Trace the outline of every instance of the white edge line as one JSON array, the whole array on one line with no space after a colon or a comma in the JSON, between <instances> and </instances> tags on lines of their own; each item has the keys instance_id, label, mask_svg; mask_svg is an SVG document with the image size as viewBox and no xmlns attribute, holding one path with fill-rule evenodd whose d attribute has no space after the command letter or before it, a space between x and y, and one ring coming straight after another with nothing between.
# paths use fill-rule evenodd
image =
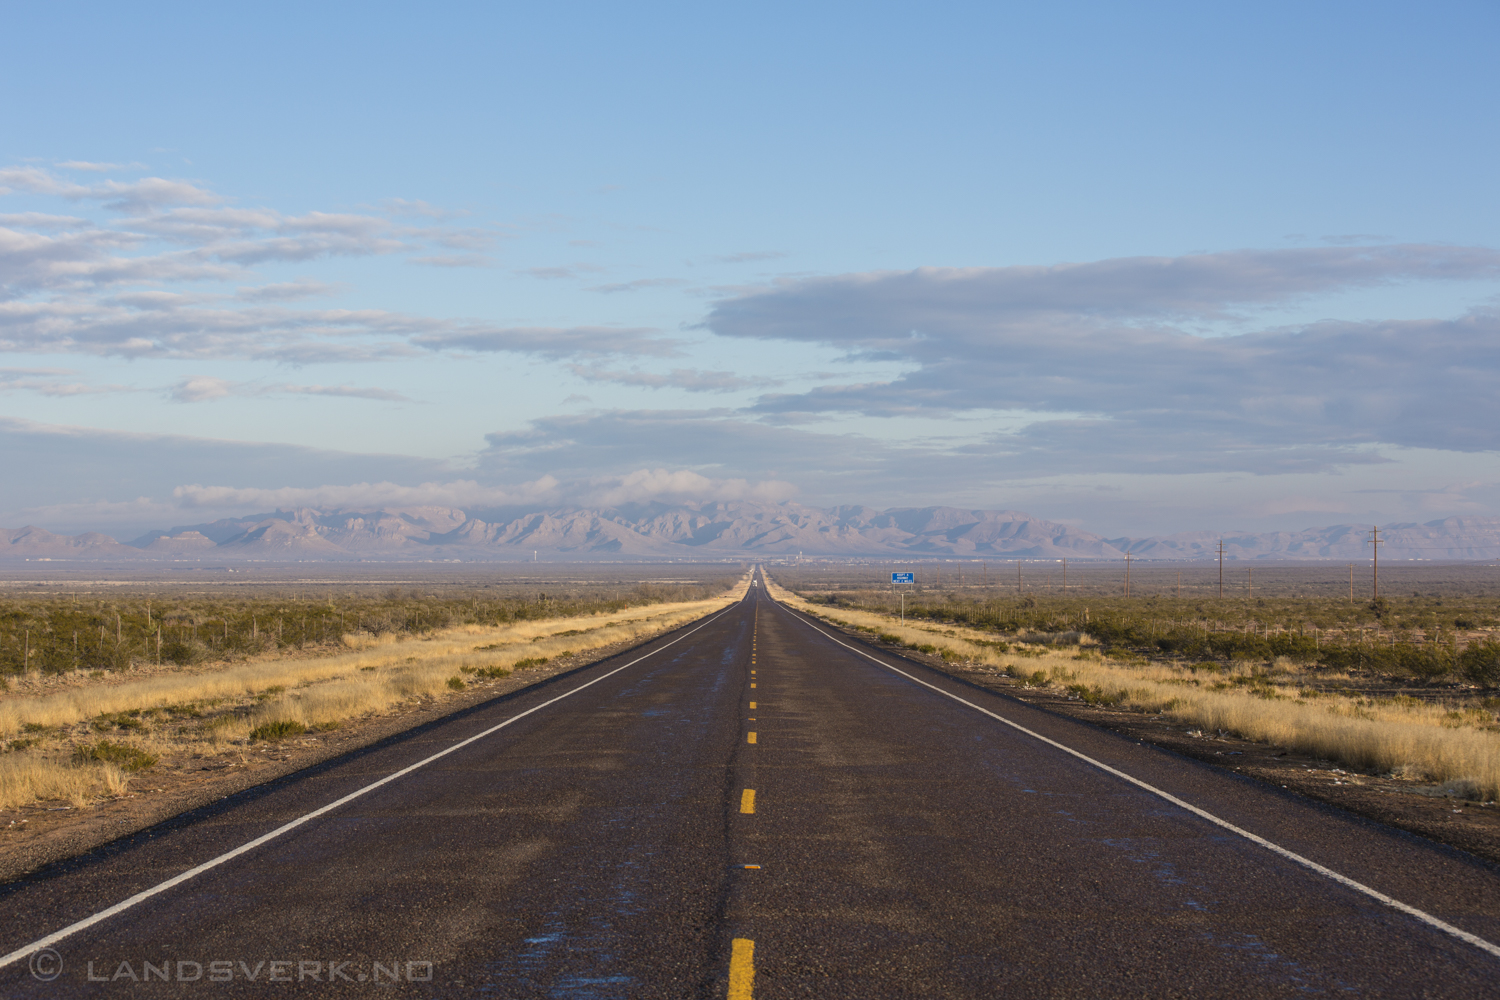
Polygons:
<instances>
[{"instance_id":1,"label":"white edge line","mask_svg":"<svg viewBox=\"0 0 1500 1000\"><path fill-rule=\"evenodd\" d=\"M732 605L672 640L631 661L577 687L516 715L480 733L470 737L295 819L236 848L107 908L26 945L0 958L0 969L14 963L132 907L277 838L303 824L496 732L525 717L581 691L628 668L682 640L726 614L732 609Z\"/></svg>"},{"instance_id":2,"label":"white edge line","mask_svg":"<svg viewBox=\"0 0 1500 1000\"><path fill-rule=\"evenodd\" d=\"M1282 857L1382 903L1499 958L1500 946L1459 928L1257 835L1150 784L1082 753L889 664L867 652L843 641L814 625L801 614L794 613L795 618L825 637L887 669L964 705L1159 797L1217 826L1240 836Z\"/></svg>"}]
</instances>

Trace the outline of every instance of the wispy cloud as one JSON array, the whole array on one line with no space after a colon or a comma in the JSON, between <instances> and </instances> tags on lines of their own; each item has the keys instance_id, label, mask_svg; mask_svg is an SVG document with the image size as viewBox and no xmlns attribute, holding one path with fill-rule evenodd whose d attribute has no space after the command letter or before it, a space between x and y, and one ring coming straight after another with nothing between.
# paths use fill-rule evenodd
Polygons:
<instances>
[{"instance_id":1,"label":"wispy cloud","mask_svg":"<svg viewBox=\"0 0 1500 1000\"><path fill-rule=\"evenodd\" d=\"M104 173L125 170L138 170L145 169L145 165L138 163L113 163L70 160L57 163L56 166L60 169L78 171Z\"/></svg>"},{"instance_id":2,"label":"wispy cloud","mask_svg":"<svg viewBox=\"0 0 1500 1000\"><path fill-rule=\"evenodd\" d=\"M0 214L0 226L44 230L86 229L92 227L93 223L88 220L78 217L35 212Z\"/></svg>"},{"instance_id":3,"label":"wispy cloud","mask_svg":"<svg viewBox=\"0 0 1500 1000\"><path fill-rule=\"evenodd\" d=\"M677 368L665 373L644 372L637 370L614 370L571 363L568 368L576 375L588 380L649 388L675 388L698 392L727 392L769 388L781 384L780 380L758 377L737 375L730 371Z\"/></svg>"},{"instance_id":4,"label":"wispy cloud","mask_svg":"<svg viewBox=\"0 0 1500 1000\"><path fill-rule=\"evenodd\" d=\"M490 267L494 265L494 261L490 258L480 254L464 254L462 255L434 255L422 256L407 258L410 263L419 265L448 268L475 268Z\"/></svg>"},{"instance_id":5,"label":"wispy cloud","mask_svg":"<svg viewBox=\"0 0 1500 1000\"><path fill-rule=\"evenodd\" d=\"M605 355L670 356L680 353L678 341L657 336L655 331L645 328L585 327L562 328L540 327L510 328L488 328L475 324L414 336L411 343L433 350L528 353L556 358Z\"/></svg>"},{"instance_id":6,"label":"wispy cloud","mask_svg":"<svg viewBox=\"0 0 1500 1000\"><path fill-rule=\"evenodd\" d=\"M562 328L506 328L469 321L436 319L377 310L296 310L265 303L243 303L227 309L194 297L167 293L143 293L106 299L71 298L48 301L0 301L0 351L88 354L131 358L150 357L208 360L242 358L300 364L328 361L359 362L405 357L421 351L510 352L556 358L616 355L663 357L679 353L678 342L642 328L588 327Z\"/></svg>"},{"instance_id":7,"label":"wispy cloud","mask_svg":"<svg viewBox=\"0 0 1500 1000\"><path fill-rule=\"evenodd\" d=\"M684 280L672 278L656 278L652 279L639 279L627 282L601 285L592 287L587 290L608 294L637 291L643 289L663 287L676 287L686 284Z\"/></svg>"},{"instance_id":8,"label":"wispy cloud","mask_svg":"<svg viewBox=\"0 0 1500 1000\"><path fill-rule=\"evenodd\" d=\"M1381 444L1464 450L1500 448L1500 318L1484 312L1449 320L1323 323L1230 336L1196 336L1196 326L1325 293L1416 280L1493 280L1500 276L1500 251L1473 247L1385 246L1312 248L1118 260L1047 268L927 269L786 282L718 304L706 325L725 336L806 341L841 348L853 356L910 363L914 370L892 381L823 387L797 394L767 395L751 411L769 419L847 413L889 417L1001 410L1030 412L1035 422L1021 433L996 437L993 445L1026 466L1047 457L1056 469L1121 468L1178 472L1222 468L1267 472L1299 470L1373 460L1364 448Z\"/></svg>"},{"instance_id":9,"label":"wispy cloud","mask_svg":"<svg viewBox=\"0 0 1500 1000\"><path fill-rule=\"evenodd\" d=\"M238 288L236 298L249 302L272 302L291 301L328 296L343 291L344 286L325 283L308 279L301 279L294 281Z\"/></svg>"},{"instance_id":10,"label":"wispy cloud","mask_svg":"<svg viewBox=\"0 0 1500 1000\"><path fill-rule=\"evenodd\" d=\"M511 487L487 485L471 480L456 480L405 485L387 481L321 485L307 487L251 488L194 484L174 487L171 498L182 507L237 510L254 509L288 509L305 506L366 509L385 507L437 506L474 507L502 506L543 501L557 496L559 483L550 477L544 476L537 480Z\"/></svg>"},{"instance_id":11,"label":"wispy cloud","mask_svg":"<svg viewBox=\"0 0 1500 1000\"><path fill-rule=\"evenodd\" d=\"M380 203L382 209L389 215L401 217L414 217L443 220L468 216L468 211L446 209L419 199L389 198Z\"/></svg>"},{"instance_id":12,"label":"wispy cloud","mask_svg":"<svg viewBox=\"0 0 1500 1000\"><path fill-rule=\"evenodd\" d=\"M394 390L376 387L307 385L278 383L237 382L210 376L193 376L179 382L167 390L169 398L178 403L197 403L232 397L258 397L276 395L305 395L355 398L389 402L410 402L409 398Z\"/></svg>"},{"instance_id":13,"label":"wispy cloud","mask_svg":"<svg viewBox=\"0 0 1500 1000\"><path fill-rule=\"evenodd\" d=\"M645 501L685 502L751 500L778 502L796 495L797 487L783 481L709 477L688 469L643 468L616 475L605 475L564 482L548 474L513 486L492 485L466 479L406 485L388 482L323 485L311 487L253 488L194 485L173 488L172 499L182 507L224 509L287 509L304 506L367 509L386 507L444 506L475 508L546 504L575 504L606 507Z\"/></svg>"},{"instance_id":14,"label":"wispy cloud","mask_svg":"<svg viewBox=\"0 0 1500 1000\"><path fill-rule=\"evenodd\" d=\"M563 280L574 279L580 276L577 266L548 266L524 269L516 272L521 275L542 280Z\"/></svg>"},{"instance_id":15,"label":"wispy cloud","mask_svg":"<svg viewBox=\"0 0 1500 1000\"><path fill-rule=\"evenodd\" d=\"M31 392L50 397L67 397L87 395L103 395L144 391L134 386L115 384L94 384L76 380L77 372L71 369L57 368L0 368L0 392Z\"/></svg>"},{"instance_id":16,"label":"wispy cloud","mask_svg":"<svg viewBox=\"0 0 1500 1000\"><path fill-rule=\"evenodd\" d=\"M785 258L789 254L779 251L745 251L710 257L712 261L720 263L743 263L764 261Z\"/></svg>"},{"instance_id":17,"label":"wispy cloud","mask_svg":"<svg viewBox=\"0 0 1500 1000\"><path fill-rule=\"evenodd\" d=\"M0 195L21 192L95 204L124 217L101 223L76 217L33 212L0 216L0 283L8 296L116 284L219 280L264 263L301 263L323 258L413 254L417 263L441 266L479 266L491 263L480 255L503 233L496 227L456 226L447 223L460 213L446 213L419 202L389 203L402 216L420 216L428 223L419 227L397 222L388 214L313 211L294 216L268 208L244 207L198 183L160 178L80 184L36 167L0 168ZM435 249L462 254L431 253Z\"/></svg>"}]
</instances>

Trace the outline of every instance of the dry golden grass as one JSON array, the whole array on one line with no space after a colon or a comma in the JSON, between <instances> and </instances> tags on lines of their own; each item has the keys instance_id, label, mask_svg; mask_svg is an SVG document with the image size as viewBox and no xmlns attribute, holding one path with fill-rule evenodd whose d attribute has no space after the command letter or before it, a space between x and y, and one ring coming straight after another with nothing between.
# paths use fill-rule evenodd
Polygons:
<instances>
[{"instance_id":1,"label":"dry golden grass","mask_svg":"<svg viewBox=\"0 0 1500 1000\"><path fill-rule=\"evenodd\" d=\"M0 809L12 809L38 801L62 800L78 808L99 797L122 794L126 787L125 775L112 765L82 766L64 763L42 756L20 753L10 753L0 757Z\"/></svg>"},{"instance_id":2,"label":"dry golden grass","mask_svg":"<svg viewBox=\"0 0 1500 1000\"><path fill-rule=\"evenodd\" d=\"M1314 692L1305 687L1294 664L1183 665L1110 660L1085 644L1073 650L1014 642L1004 650L992 632L930 624L900 623L884 615L813 605L773 584L769 588L776 599L831 622L894 636L913 646L930 646L946 659L988 666L1036 683L1074 688L1089 700L1163 713L1184 723L1212 731L1220 730L1364 769L1385 771L1436 782L1471 781L1486 799L1500 798L1500 736L1490 726L1494 713L1407 698L1375 699Z\"/></svg>"},{"instance_id":3,"label":"dry golden grass","mask_svg":"<svg viewBox=\"0 0 1500 1000\"><path fill-rule=\"evenodd\" d=\"M641 638L709 614L744 596L749 575L732 592L714 600L655 605L608 614L517 623L498 627L464 626L428 637L401 640L346 637L347 653L313 658L290 657L170 672L139 678L117 675L40 694L14 693L0 698L0 734L14 749L0 756L0 808L12 808L40 800L65 799L75 804L124 791L126 777L111 764L78 766L60 759L93 724L113 730L122 719L131 727L108 738L155 756L187 750L215 752L246 743L253 732L269 723L295 723L310 728L331 728L351 719L383 713L417 700L446 698L485 678L500 677L538 662Z\"/></svg>"}]
</instances>

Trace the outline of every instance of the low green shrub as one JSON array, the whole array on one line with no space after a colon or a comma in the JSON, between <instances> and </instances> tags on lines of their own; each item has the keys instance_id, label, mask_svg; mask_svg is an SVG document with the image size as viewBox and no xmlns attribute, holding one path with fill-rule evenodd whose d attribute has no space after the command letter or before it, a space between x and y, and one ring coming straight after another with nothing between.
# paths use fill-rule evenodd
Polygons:
<instances>
[{"instance_id":1,"label":"low green shrub","mask_svg":"<svg viewBox=\"0 0 1500 1000\"><path fill-rule=\"evenodd\" d=\"M158 758L137 747L121 743L113 743L107 740L101 740L95 745L84 744L78 747L72 756L75 763L83 764L93 762L114 764L124 771L136 771L151 767L157 763Z\"/></svg>"},{"instance_id":2,"label":"low green shrub","mask_svg":"<svg viewBox=\"0 0 1500 1000\"><path fill-rule=\"evenodd\" d=\"M251 740L260 740L270 742L305 733L307 729L305 725L299 721L282 719L268 722L254 729L250 734Z\"/></svg>"}]
</instances>

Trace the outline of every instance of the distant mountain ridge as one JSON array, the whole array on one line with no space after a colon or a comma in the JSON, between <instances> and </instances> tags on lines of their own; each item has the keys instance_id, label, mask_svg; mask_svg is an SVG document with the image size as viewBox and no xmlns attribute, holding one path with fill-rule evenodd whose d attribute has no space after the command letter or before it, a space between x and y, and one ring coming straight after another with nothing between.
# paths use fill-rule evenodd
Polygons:
<instances>
[{"instance_id":1,"label":"distant mountain ridge","mask_svg":"<svg viewBox=\"0 0 1500 1000\"><path fill-rule=\"evenodd\" d=\"M768 556L1011 559L1121 560L1127 551L1144 560L1196 561L1215 558L1220 539L1232 560L1357 560L1368 556L1368 526L1338 525L1295 532L1249 533L1189 532L1164 536L1112 539L1016 511L979 510L940 506L880 510L856 505L829 508L744 501L679 504L652 502L597 509L569 507L527 512L472 510L450 507L300 508L150 532L126 544L94 531L69 537L32 526L0 530L0 560L257 560L261 561L388 560L515 561L536 558L574 560L758 558ZM1500 559L1500 518L1455 517L1424 523L1394 524L1382 527L1384 558L1462 561Z\"/></svg>"}]
</instances>

